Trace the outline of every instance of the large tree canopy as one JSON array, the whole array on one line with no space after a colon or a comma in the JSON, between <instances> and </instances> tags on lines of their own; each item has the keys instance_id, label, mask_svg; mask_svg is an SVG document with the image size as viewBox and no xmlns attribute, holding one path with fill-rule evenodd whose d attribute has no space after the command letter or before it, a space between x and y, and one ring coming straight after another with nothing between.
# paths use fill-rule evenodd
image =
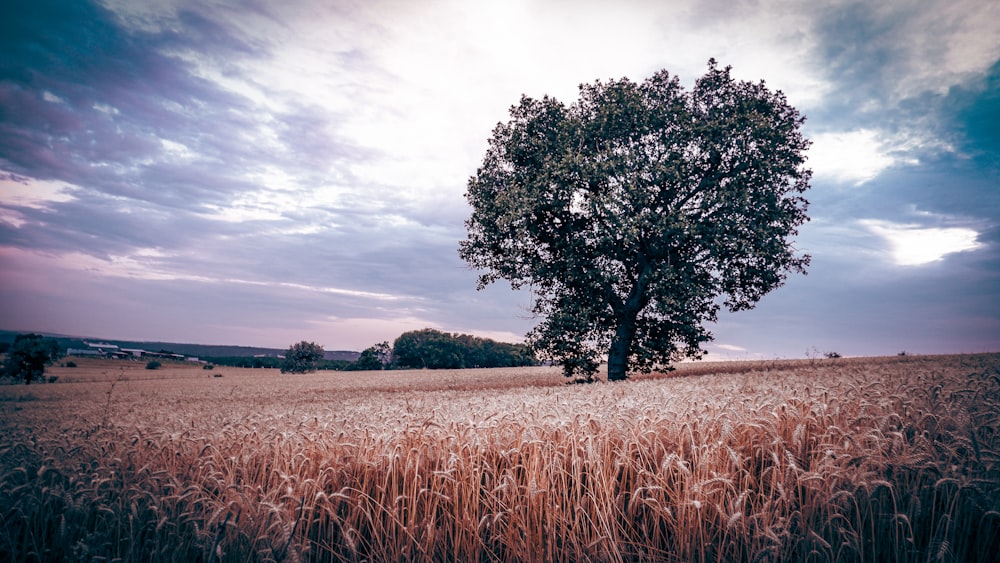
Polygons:
<instances>
[{"instance_id":1,"label":"large tree canopy","mask_svg":"<svg viewBox=\"0 0 1000 563\"><path fill-rule=\"evenodd\" d=\"M504 278L515 288L531 287L534 313L542 320L527 337L540 355L563 365L566 376L592 377L606 352L609 380L625 379L629 370L648 371L686 357L702 357L701 344L713 338L703 324L715 321L721 304L734 311L752 308L765 294L782 284L789 272L804 272L810 257L797 255L791 239L806 220L807 201L802 197L812 173L803 166L809 142L800 132L804 119L780 91L770 91L765 84L733 80L729 66L721 70L712 59L706 72L688 92L664 69L638 85L626 79L581 85L579 101L569 107L547 96L539 100L525 96L510 110L511 120L496 126L481 167L469 181L466 196L473 209L459 253L472 266L482 270L479 288Z\"/></svg>"}]
</instances>

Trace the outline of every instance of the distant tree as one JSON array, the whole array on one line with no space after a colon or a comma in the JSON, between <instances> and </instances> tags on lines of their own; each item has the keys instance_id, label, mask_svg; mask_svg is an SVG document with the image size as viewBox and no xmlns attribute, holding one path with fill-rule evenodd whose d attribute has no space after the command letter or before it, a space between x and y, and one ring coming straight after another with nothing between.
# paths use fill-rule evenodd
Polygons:
<instances>
[{"instance_id":1,"label":"distant tree","mask_svg":"<svg viewBox=\"0 0 1000 563\"><path fill-rule=\"evenodd\" d=\"M453 369L465 367L462 361L458 343L447 333L430 328L403 333L395 341L393 347L393 358L397 365L404 368Z\"/></svg>"},{"instance_id":2,"label":"distant tree","mask_svg":"<svg viewBox=\"0 0 1000 563\"><path fill-rule=\"evenodd\" d=\"M206 358L205 361L210 361L217 366L222 366L246 368L267 368L276 369L280 368L282 364L282 360L276 357L233 356L227 356L225 357L216 357Z\"/></svg>"},{"instance_id":3,"label":"distant tree","mask_svg":"<svg viewBox=\"0 0 1000 563\"><path fill-rule=\"evenodd\" d=\"M537 364L537 360L528 347L522 344L508 344L464 334L451 334L428 328L404 333L397 338L392 349L393 364L403 368L454 369L484 367L508 367L532 365Z\"/></svg>"},{"instance_id":4,"label":"distant tree","mask_svg":"<svg viewBox=\"0 0 1000 563\"><path fill-rule=\"evenodd\" d=\"M281 373L305 373L315 371L319 363L323 358L325 353L323 347L313 342L302 341L291 346L285 353L285 358L281 364Z\"/></svg>"},{"instance_id":5,"label":"distant tree","mask_svg":"<svg viewBox=\"0 0 1000 563\"><path fill-rule=\"evenodd\" d=\"M372 347L376 356L383 367L392 363L392 347L388 341L383 341Z\"/></svg>"},{"instance_id":6,"label":"distant tree","mask_svg":"<svg viewBox=\"0 0 1000 563\"><path fill-rule=\"evenodd\" d=\"M604 355L608 356L608 380L624 380L630 369L647 372L687 357L702 357L701 344L713 338L703 324L716 321L721 302L731 311L750 309L767 293L784 283L788 273L804 272L810 257L797 255L791 239L806 220L807 201L801 195L809 186L810 171L804 165L809 142L800 131L804 119L780 91L770 91L765 84L737 81L710 59L707 71L688 92L666 71L660 71L639 85L626 79L580 86L580 99L569 107L547 96L540 100L524 97L510 111L511 121L496 126L481 166L468 183L466 196L473 210L458 252L471 266L485 271L478 280L479 289L504 278L515 288L528 287L533 291L533 311L542 321L527 337L534 349L563 366L565 375L591 379Z\"/></svg>"},{"instance_id":7,"label":"distant tree","mask_svg":"<svg viewBox=\"0 0 1000 563\"><path fill-rule=\"evenodd\" d=\"M425 342L436 336L440 332L432 329L424 329L417 331L409 331L402 334L394 340L393 349L393 358L397 366L404 368L423 368L427 367L422 351Z\"/></svg>"},{"instance_id":8,"label":"distant tree","mask_svg":"<svg viewBox=\"0 0 1000 563\"><path fill-rule=\"evenodd\" d=\"M386 365L390 363L392 358L392 351L387 341L384 341L362 351L357 361L352 364L348 369L357 370L380 370L384 369Z\"/></svg>"},{"instance_id":9,"label":"distant tree","mask_svg":"<svg viewBox=\"0 0 1000 563\"><path fill-rule=\"evenodd\" d=\"M6 377L24 380L25 384L29 384L35 379L43 379L45 368L59 357L59 347L55 340L45 338L38 334L19 334L7 352L3 365L3 372Z\"/></svg>"}]
</instances>

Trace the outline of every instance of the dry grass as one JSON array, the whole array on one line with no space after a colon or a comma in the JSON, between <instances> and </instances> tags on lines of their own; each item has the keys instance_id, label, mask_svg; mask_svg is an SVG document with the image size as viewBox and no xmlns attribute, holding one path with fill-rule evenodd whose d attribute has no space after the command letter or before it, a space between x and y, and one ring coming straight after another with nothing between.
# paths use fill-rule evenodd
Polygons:
<instances>
[{"instance_id":1,"label":"dry grass","mask_svg":"<svg viewBox=\"0 0 1000 563\"><path fill-rule=\"evenodd\" d=\"M553 560L768 561L988 561L1000 550L1000 355L686 365L669 377L653 376L622 384L566 386L555 368L449 372L364 372L282 376L272 371L174 366L153 372L97 364L58 370L59 384L0 387L0 560L245 561Z\"/></svg>"}]
</instances>

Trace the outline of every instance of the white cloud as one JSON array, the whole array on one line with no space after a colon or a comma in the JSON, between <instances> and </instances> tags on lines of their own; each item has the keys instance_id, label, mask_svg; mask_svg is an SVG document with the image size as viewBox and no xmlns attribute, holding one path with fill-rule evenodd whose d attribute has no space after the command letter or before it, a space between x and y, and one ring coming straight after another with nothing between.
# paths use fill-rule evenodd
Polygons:
<instances>
[{"instance_id":1,"label":"white cloud","mask_svg":"<svg viewBox=\"0 0 1000 563\"><path fill-rule=\"evenodd\" d=\"M59 104L66 105L66 101L65 100L49 91L45 90L42 94L43 100L51 103L55 103Z\"/></svg>"},{"instance_id":2,"label":"white cloud","mask_svg":"<svg viewBox=\"0 0 1000 563\"><path fill-rule=\"evenodd\" d=\"M694 0L674 0L660 4L629 0L613 6L595 1L541 3L523 0L495 4L437 0L416 3L399 0L379 0L347 6L310 0L293 1L268 11L238 8L225 0L206 4L174 0L151 6L126 0L107 0L107 4L130 26L152 32L176 28L182 11L189 10L221 22L237 36L266 48L267 56L223 61L193 49L170 52L193 66L200 77L256 103L264 117L294 108L311 108L330 121L323 132L331 139L369 152L372 157L345 162L339 170L351 177L336 189L340 197L388 203L422 212L460 205L467 178L475 172L494 124L507 118L507 108L524 93L537 98L547 94L572 103L582 82L626 76L638 81L665 67L689 85L703 73L709 56L734 66L734 76L749 80L767 79L769 86L787 91L793 104L818 102L827 88L809 57L809 15L782 0L770 0L760 5L708 6ZM285 206L236 205L222 219L276 218L272 212ZM260 125L246 141L281 154L283 147L268 135L268 126ZM308 193L311 182L292 172L290 180L277 184ZM168 145L166 152L174 158L187 156L182 145Z\"/></svg>"},{"instance_id":3,"label":"white cloud","mask_svg":"<svg viewBox=\"0 0 1000 563\"><path fill-rule=\"evenodd\" d=\"M813 143L808 152L808 163L816 176L840 183L848 183L859 186L873 180L886 170L895 166L914 166L922 163L916 155L931 153L954 153L956 148L944 140L930 136L923 131L911 130L893 134L872 129L863 128L851 131L825 132L810 136Z\"/></svg>"},{"instance_id":4,"label":"white cloud","mask_svg":"<svg viewBox=\"0 0 1000 563\"><path fill-rule=\"evenodd\" d=\"M170 261L176 255L158 248L139 248L129 255L111 255L107 260L77 252L49 255L44 255L9 247L0 247L0 258L12 264L15 260L32 267L24 269L39 271L50 271L57 270L71 276L85 272L92 276L108 278L123 278L146 281L179 281L206 284L268 288L282 292L292 291L305 293L337 295L355 299L365 303L390 302L420 302L422 297L403 294L393 294L362 289L315 285L285 281L271 281L197 274L181 271L173 267Z\"/></svg>"},{"instance_id":5,"label":"white cloud","mask_svg":"<svg viewBox=\"0 0 1000 563\"><path fill-rule=\"evenodd\" d=\"M976 0L943 0L935 2L913 1L875 3L871 4L880 22L889 22L899 28L889 36L895 43L892 47L899 58L892 67L895 80L894 94L899 99L916 96L927 91L945 95L952 86L962 83L991 66L1000 56L1000 3Z\"/></svg>"},{"instance_id":6,"label":"white cloud","mask_svg":"<svg viewBox=\"0 0 1000 563\"><path fill-rule=\"evenodd\" d=\"M74 194L79 188L63 182L57 181L42 180L19 178L0 170L0 193L3 205L19 206L37 209L47 209L51 203L59 203L71 201L77 198Z\"/></svg>"},{"instance_id":7,"label":"white cloud","mask_svg":"<svg viewBox=\"0 0 1000 563\"><path fill-rule=\"evenodd\" d=\"M166 139L159 139L163 149L165 156L172 157L181 160L190 161L195 159L198 155L194 152L189 147L184 144Z\"/></svg>"},{"instance_id":8,"label":"white cloud","mask_svg":"<svg viewBox=\"0 0 1000 563\"><path fill-rule=\"evenodd\" d=\"M861 185L877 177L881 172L897 163L897 159L886 149L886 143L877 132L869 129L861 129L856 131L818 134L812 138L813 144L809 151L808 163L817 177L824 177L839 182Z\"/></svg>"},{"instance_id":9,"label":"white cloud","mask_svg":"<svg viewBox=\"0 0 1000 563\"><path fill-rule=\"evenodd\" d=\"M978 240L979 233L971 228L963 227L924 227L914 224L904 224L878 220L862 220L858 222L871 232L887 241L894 264L902 266L919 266L939 261L950 254L975 250L984 247Z\"/></svg>"},{"instance_id":10,"label":"white cloud","mask_svg":"<svg viewBox=\"0 0 1000 563\"><path fill-rule=\"evenodd\" d=\"M266 33L272 50L268 59L239 61L240 75L192 53L181 54L206 78L272 109L303 105L337 113L336 130L330 133L381 156L348 165L357 185L351 189L374 199L391 199L411 206L445 192L457 201L482 155L491 130L523 92L534 97L550 94L567 103L575 100L579 83L625 76L638 81L665 67L688 84L703 73L709 56L734 66L734 75L751 80L767 79L770 86L787 91L793 103L818 99L826 88L808 59L807 16L778 2L720 13L691 0L676 0L662 5L628 1L612 8L600 2L564 3L507 2L495 5L444 0L415 3L384 0L345 8L309 2L295 3L272 13L277 21L263 20L253 13L226 12L228 25L257 34Z\"/></svg>"}]
</instances>

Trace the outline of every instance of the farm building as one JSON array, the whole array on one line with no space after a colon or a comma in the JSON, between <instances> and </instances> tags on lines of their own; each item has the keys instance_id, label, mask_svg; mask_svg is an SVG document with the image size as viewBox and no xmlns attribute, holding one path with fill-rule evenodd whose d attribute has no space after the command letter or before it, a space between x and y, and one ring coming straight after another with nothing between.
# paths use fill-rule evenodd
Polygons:
<instances>
[{"instance_id":1,"label":"farm building","mask_svg":"<svg viewBox=\"0 0 1000 563\"><path fill-rule=\"evenodd\" d=\"M126 358L131 357L129 353L121 349L116 345L104 343L93 343L85 342L88 348L67 348L67 355L76 356L104 357L107 358Z\"/></svg>"}]
</instances>

